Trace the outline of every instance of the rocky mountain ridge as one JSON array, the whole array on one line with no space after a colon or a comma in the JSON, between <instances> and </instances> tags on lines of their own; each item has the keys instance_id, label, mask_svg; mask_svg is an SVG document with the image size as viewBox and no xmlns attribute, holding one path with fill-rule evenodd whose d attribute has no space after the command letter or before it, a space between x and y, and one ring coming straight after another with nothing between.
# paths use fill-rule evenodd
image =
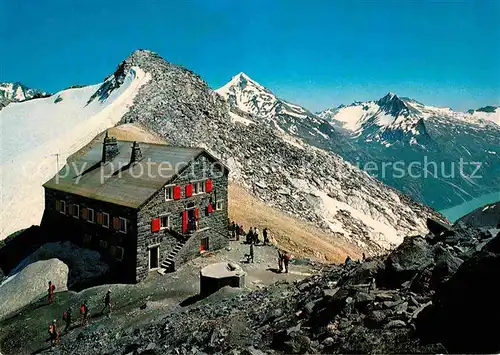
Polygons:
<instances>
[{"instance_id":1,"label":"rocky mountain ridge","mask_svg":"<svg viewBox=\"0 0 500 355\"><path fill-rule=\"evenodd\" d=\"M432 210L387 187L344 161L337 155L310 145L280 130L273 129L264 124L248 124L231 120L227 104L220 95L212 91L199 76L188 70L165 61L153 52L141 50L135 52L119 66L119 71L136 65L152 76L152 80L141 88L128 112L124 115L121 123L138 122L163 136L168 143L177 145L202 146L224 161L231 168L231 178L245 187L265 202L301 219L314 222L334 237L344 238L374 252L397 245L405 236L425 229L425 219L430 216L442 218Z\"/></svg>"}]
</instances>

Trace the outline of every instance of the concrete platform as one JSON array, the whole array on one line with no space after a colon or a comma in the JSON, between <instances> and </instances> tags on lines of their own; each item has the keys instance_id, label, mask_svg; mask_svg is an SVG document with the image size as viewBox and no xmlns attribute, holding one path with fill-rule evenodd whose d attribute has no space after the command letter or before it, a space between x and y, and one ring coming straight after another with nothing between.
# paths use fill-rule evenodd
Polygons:
<instances>
[{"instance_id":1,"label":"concrete platform","mask_svg":"<svg viewBox=\"0 0 500 355\"><path fill-rule=\"evenodd\" d=\"M238 265L234 263L216 263L204 267L200 272L200 293L203 295L207 295L216 291L225 286L237 287L241 288L245 287L246 272Z\"/></svg>"}]
</instances>

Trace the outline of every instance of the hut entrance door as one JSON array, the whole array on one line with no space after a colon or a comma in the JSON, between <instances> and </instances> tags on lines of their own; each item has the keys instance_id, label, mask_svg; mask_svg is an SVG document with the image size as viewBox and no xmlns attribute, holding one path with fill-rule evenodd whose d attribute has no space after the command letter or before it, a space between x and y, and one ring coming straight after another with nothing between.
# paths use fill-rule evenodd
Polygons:
<instances>
[{"instance_id":1,"label":"hut entrance door","mask_svg":"<svg viewBox=\"0 0 500 355\"><path fill-rule=\"evenodd\" d=\"M149 269L154 269L159 267L159 246L154 246L156 247L151 247L149 250Z\"/></svg>"}]
</instances>

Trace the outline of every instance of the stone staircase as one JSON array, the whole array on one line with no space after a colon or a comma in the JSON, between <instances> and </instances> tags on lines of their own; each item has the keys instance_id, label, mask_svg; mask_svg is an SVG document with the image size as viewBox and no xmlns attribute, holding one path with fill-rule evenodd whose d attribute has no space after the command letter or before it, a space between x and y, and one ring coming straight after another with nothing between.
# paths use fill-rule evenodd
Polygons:
<instances>
[{"instance_id":1,"label":"stone staircase","mask_svg":"<svg viewBox=\"0 0 500 355\"><path fill-rule=\"evenodd\" d=\"M175 271L175 257L178 253L183 247L186 244L187 240L183 240L185 241L179 241L161 264L161 269L162 269L160 273L172 272Z\"/></svg>"}]
</instances>

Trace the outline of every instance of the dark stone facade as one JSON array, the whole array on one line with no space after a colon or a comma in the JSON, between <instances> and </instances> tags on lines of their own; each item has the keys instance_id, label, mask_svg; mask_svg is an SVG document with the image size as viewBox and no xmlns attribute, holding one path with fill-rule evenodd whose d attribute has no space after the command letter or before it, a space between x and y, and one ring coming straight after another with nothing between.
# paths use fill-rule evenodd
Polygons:
<instances>
[{"instance_id":1,"label":"dark stone facade","mask_svg":"<svg viewBox=\"0 0 500 355\"><path fill-rule=\"evenodd\" d=\"M170 254L174 260L174 269L183 263L200 255L201 238L208 238L208 250L215 250L225 247L228 243L228 171L207 154L202 154L178 176L165 186L177 185L181 187L181 199L165 201L165 187L161 189L138 209L121 206L52 189L45 188L45 211L41 226L49 233L56 234L59 240L70 240L76 244L100 251L104 258L118 266L123 282L137 282L144 279L150 270L150 248L159 248L158 267ZM188 208L198 208L199 218L198 229L188 234L182 232L182 212ZM82 209L85 207L94 209L94 220L97 221L97 212L108 212L110 228L106 228L96 223L90 223L82 218ZM186 197L185 184L211 179L212 180L212 192L205 192ZM68 214L63 214L56 210L56 200L65 200L67 210L70 204L78 204L80 215L78 219ZM152 220L163 215L169 215L171 228L152 232ZM121 217L127 219L127 232L123 233L113 229L113 217ZM124 249L122 261L118 260L110 254L110 247L120 247ZM210 201L219 203L221 208L208 213L207 208ZM172 251L176 245L182 246L173 256ZM100 241L106 242L107 246L103 247Z\"/></svg>"},{"instance_id":2,"label":"dark stone facade","mask_svg":"<svg viewBox=\"0 0 500 355\"><path fill-rule=\"evenodd\" d=\"M126 282L135 282L135 270L134 266L136 259L135 251L137 247L137 242L135 236L137 232L137 214L134 209L87 198L51 189L45 188L45 209L41 227L48 233L54 234L58 240L68 240L78 245L99 251L107 262L119 267L122 273L120 280ZM113 229L113 217L121 217L127 219L127 234ZM97 223L97 212L109 213L109 229ZM94 223L82 219L82 211L84 207L94 209ZM112 246L124 248L122 260L117 260L110 252ZM69 204L78 204L80 214L78 219L68 213ZM65 200L67 212L63 214L56 210L56 200ZM107 243L106 247L101 246L101 241Z\"/></svg>"},{"instance_id":3,"label":"dark stone facade","mask_svg":"<svg viewBox=\"0 0 500 355\"><path fill-rule=\"evenodd\" d=\"M229 241L227 228L228 212L227 204L228 200L228 173L221 166L213 165L211 160L206 156L201 156L167 186L176 185L181 186L181 199L165 201L165 189L160 190L138 212L137 263L137 277L139 281L148 274L149 247L154 246L159 246L160 261L165 259L179 242L185 242L182 248L174 257L176 267L200 255L200 246L202 238L208 238L209 250L216 250L227 246ZM187 238L182 234L182 212L190 207L199 208L199 228ZM194 194L190 197L186 197L185 184L211 179L213 183L213 190L209 193ZM151 224L152 219L163 215L169 215L172 229L165 229L152 233ZM222 202L222 208L207 214L207 209L210 199Z\"/></svg>"}]
</instances>

